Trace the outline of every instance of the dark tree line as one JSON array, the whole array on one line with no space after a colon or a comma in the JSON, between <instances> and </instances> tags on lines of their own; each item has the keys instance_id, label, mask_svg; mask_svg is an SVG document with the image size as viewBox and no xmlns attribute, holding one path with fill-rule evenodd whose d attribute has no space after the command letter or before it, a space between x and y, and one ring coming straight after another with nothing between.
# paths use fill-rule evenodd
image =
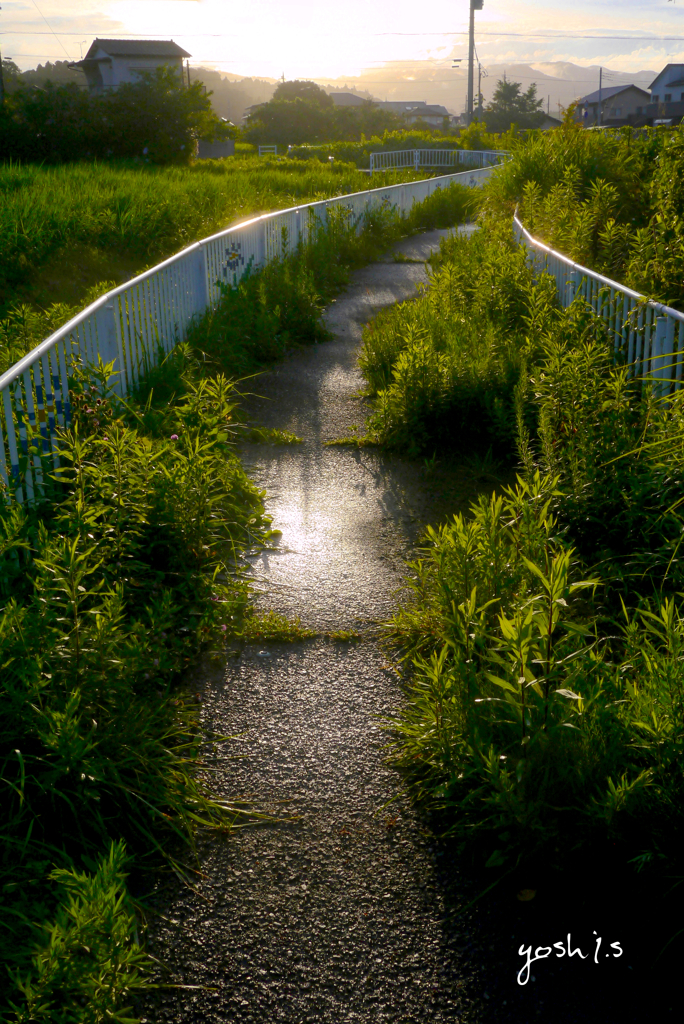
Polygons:
<instances>
[{"instance_id":1,"label":"dark tree line","mask_svg":"<svg viewBox=\"0 0 684 1024\"><path fill-rule=\"evenodd\" d=\"M245 140L258 144L296 145L304 143L347 141L360 140L361 136L381 135L386 131L393 131L404 126L402 119L388 111L380 109L370 101L354 107L336 107L331 97L315 83L306 81L290 81L279 84L272 100L259 106L248 117L244 133Z\"/></svg>"},{"instance_id":2,"label":"dark tree line","mask_svg":"<svg viewBox=\"0 0 684 1024\"><path fill-rule=\"evenodd\" d=\"M193 156L198 138L214 140L228 137L230 129L212 110L210 98L199 81L186 88L172 69L163 67L144 76L140 82L121 85L115 90L92 94L74 84L56 85L49 83L43 88L30 88L12 81L0 111L0 159L13 159L26 162L58 163L79 160L133 159L154 164L184 164Z\"/></svg>"}]
</instances>

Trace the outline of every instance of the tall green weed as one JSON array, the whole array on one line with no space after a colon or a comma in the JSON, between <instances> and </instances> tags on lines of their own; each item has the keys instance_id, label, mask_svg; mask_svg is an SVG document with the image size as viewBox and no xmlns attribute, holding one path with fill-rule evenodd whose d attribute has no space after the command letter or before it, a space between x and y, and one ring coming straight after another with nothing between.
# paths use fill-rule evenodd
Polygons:
<instances>
[{"instance_id":1,"label":"tall green weed","mask_svg":"<svg viewBox=\"0 0 684 1024\"><path fill-rule=\"evenodd\" d=\"M514 144L513 159L500 168L485 188L485 208L491 218L509 217L518 204L522 221L532 233L576 261L653 298L678 308L684 300L684 277L682 273L681 190L677 169L681 164L683 140L682 128L667 128L590 132L568 121L561 130L536 134Z\"/></svg>"},{"instance_id":2,"label":"tall green weed","mask_svg":"<svg viewBox=\"0 0 684 1024\"><path fill-rule=\"evenodd\" d=\"M404 302L382 313L364 329L360 365L375 405L368 429L380 442L415 455L436 447L445 448L463 445L496 449L500 453L509 454L515 439L514 392L525 361L524 318L529 312L532 292L531 278L522 253L516 251L504 232L485 236L477 232L471 237L455 235L443 240L428 286L416 301Z\"/></svg>"}]
</instances>

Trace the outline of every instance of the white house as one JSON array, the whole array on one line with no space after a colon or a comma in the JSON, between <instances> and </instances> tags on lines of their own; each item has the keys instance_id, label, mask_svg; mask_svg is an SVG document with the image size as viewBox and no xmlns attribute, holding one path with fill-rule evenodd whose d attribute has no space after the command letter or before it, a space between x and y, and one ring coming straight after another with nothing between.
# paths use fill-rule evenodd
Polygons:
<instances>
[{"instance_id":1,"label":"white house","mask_svg":"<svg viewBox=\"0 0 684 1024\"><path fill-rule=\"evenodd\" d=\"M149 40L94 39L84 59L69 66L80 69L85 73L89 88L93 92L115 88L124 83L133 83L140 80L141 72L150 72L163 65L175 68L182 79L183 71L183 60L191 56L173 41Z\"/></svg>"},{"instance_id":2,"label":"white house","mask_svg":"<svg viewBox=\"0 0 684 1024\"><path fill-rule=\"evenodd\" d=\"M684 102L684 64L669 64L659 74L650 85L651 104L664 104Z\"/></svg>"}]
</instances>

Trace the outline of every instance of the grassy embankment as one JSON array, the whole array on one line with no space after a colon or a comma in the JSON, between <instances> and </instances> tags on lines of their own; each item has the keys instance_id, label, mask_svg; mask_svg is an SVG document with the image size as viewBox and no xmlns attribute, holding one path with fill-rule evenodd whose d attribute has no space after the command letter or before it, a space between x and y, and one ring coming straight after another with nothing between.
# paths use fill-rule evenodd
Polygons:
<instances>
[{"instance_id":1,"label":"grassy embankment","mask_svg":"<svg viewBox=\"0 0 684 1024\"><path fill-rule=\"evenodd\" d=\"M509 228L513 205L522 200L523 221L572 256L675 304L684 299L682 189L676 173L684 138L679 130L638 138L568 130L530 138L485 189L482 228L473 238L445 241L434 264L433 287L423 298L383 312L366 330L361 364L374 402L368 437L404 452L447 455L468 446L520 470L518 485L477 503L472 512L428 533L422 557L410 566L413 601L387 625L387 639L402 649L411 667L406 708L396 724L394 758L421 804L482 863L508 870L518 862L534 866L533 874L562 867L571 877L597 850L610 849L612 871L625 864L651 878L661 898L681 874L680 851L684 819L684 607L684 399L681 391L659 402L649 381L629 379L627 366L615 363L602 321L578 300L567 310L559 309L550 277L533 280ZM677 930L672 904L658 951Z\"/></svg>"},{"instance_id":2,"label":"grassy embankment","mask_svg":"<svg viewBox=\"0 0 684 1024\"><path fill-rule=\"evenodd\" d=\"M125 881L130 869L140 876L164 862L182 875L191 875L194 838L198 828L229 829L242 810L216 798L197 778L204 744L222 739L201 734L195 698L178 685L184 670L207 645L222 653L223 639L256 636L291 625L250 617L247 588L236 570L236 554L269 536L260 495L246 477L233 450L238 395L229 377L278 357L288 344L324 338L320 317L324 299L343 284L350 266L371 257L402 233L461 220L472 194L457 188L430 198L404 223L382 211L367 219L359 237L337 219L305 249L226 290L219 309L198 320L187 344L149 375L127 405L118 404L109 390L107 368L72 379L75 425L60 441L61 470L56 474L45 460L46 501L28 512L3 505L0 511L0 611L2 839L0 956L8 971L1 1012L9 1022L79 1024L130 1020L134 991L148 984L149 964L139 940L139 921ZM8 338L18 348L24 339L9 323Z\"/></svg>"},{"instance_id":3,"label":"grassy embankment","mask_svg":"<svg viewBox=\"0 0 684 1024\"><path fill-rule=\"evenodd\" d=\"M342 141L325 144L300 145L291 149L290 157L299 161L325 159L331 156L336 160L351 162L358 168L370 168L370 153L387 152L419 148L423 149L500 150L508 151L518 142L518 135L514 132L502 134L492 133L474 123L470 128L443 132L437 129L385 131L382 136L376 136L356 142Z\"/></svg>"},{"instance_id":4,"label":"grassy embankment","mask_svg":"<svg viewBox=\"0 0 684 1024\"><path fill-rule=\"evenodd\" d=\"M55 303L82 306L89 292L119 283L195 241L251 215L368 188L368 180L351 163L303 162L246 155L219 161L200 161L188 168L165 168L80 164L52 168L0 165L0 321L13 303L22 302L52 309L36 329L44 331L64 314ZM376 185L426 177L410 172L379 177Z\"/></svg>"}]
</instances>

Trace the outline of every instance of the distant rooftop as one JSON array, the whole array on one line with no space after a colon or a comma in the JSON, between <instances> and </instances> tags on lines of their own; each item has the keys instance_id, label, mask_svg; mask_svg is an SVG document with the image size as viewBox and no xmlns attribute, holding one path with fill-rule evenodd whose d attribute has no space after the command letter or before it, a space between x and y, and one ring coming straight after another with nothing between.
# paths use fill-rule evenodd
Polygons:
<instances>
[{"instance_id":1,"label":"distant rooftop","mask_svg":"<svg viewBox=\"0 0 684 1024\"><path fill-rule=\"evenodd\" d=\"M626 85L614 87L603 88L601 91L601 100L602 102L627 90L633 88L643 93L647 98L649 94L647 91L636 85L630 83ZM597 90L583 97L579 101L580 104L591 104L599 102L599 90Z\"/></svg>"},{"instance_id":2,"label":"distant rooftop","mask_svg":"<svg viewBox=\"0 0 684 1024\"><path fill-rule=\"evenodd\" d=\"M134 40L104 39L96 38L91 45L86 55L85 59L93 58L99 49L113 56L148 57L176 57L187 58L192 56L172 40Z\"/></svg>"},{"instance_id":3,"label":"distant rooftop","mask_svg":"<svg viewBox=\"0 0 684 1024\"><path fill-rule=\"evenodd\" d=\"M329 94L336 106L358 106L363 105L366 101L364 98L356 94L348 92L331 92Z\"/></svg>"}]
</instances>

